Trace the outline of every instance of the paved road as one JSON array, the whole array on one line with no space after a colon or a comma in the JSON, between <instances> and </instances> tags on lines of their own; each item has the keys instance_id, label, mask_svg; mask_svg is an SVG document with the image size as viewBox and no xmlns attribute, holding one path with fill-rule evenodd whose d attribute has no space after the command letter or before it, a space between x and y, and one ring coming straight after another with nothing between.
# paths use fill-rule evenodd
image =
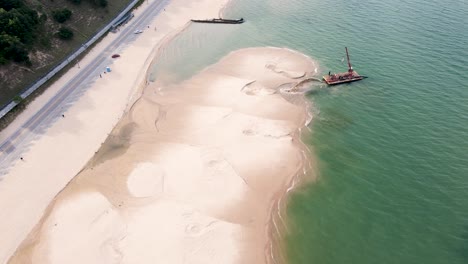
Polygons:
<instances>
[{"instance_id":1,"label":"paved road","mask_svg":"<svg viewBox=\"0 0 468 264\"><path fill-rule=\"evenodd\" d=\"M144 12L139 15L134 17L127 25L123 27L116 39L106 47L104 51L85 67L72 79L67 83L33 116L22 125L19 129L15 131L0 143L0 178L7 173L10 167L20 159L22 153L28 149L34 139L44 133L48 127L59 118L61 118L62 113L75 102L78 98L82 96L105 69L107 65L111 64L111 53L117 53L127 45L136 39L139 35L132 33L138 29L144 29L158 13L160 13L170 0L157 0L150 3L143 3L143 5L150 5Z\"/></svg>"}]
</instances>

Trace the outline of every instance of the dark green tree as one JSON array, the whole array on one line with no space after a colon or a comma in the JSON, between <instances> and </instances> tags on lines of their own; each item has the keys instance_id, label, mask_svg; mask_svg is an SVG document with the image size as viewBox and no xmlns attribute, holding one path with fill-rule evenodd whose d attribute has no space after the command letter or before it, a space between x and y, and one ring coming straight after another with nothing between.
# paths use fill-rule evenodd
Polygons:
<instances>
[{"instance_id":1,"label":"dark green tree","mask_svg":"<svg viewBox=\"0 0 468 264\"><path fill-rule=\"evenodd\" d=\"M25 45L21 42L19 38L15 36L11 36L1 32L0 37L0 58L3 58L3 60L12 60L16 62L25 62L26 64L30 64L30 60L28 56L28 52L26 49Z\"/></svg>"},{"instance_id":2,"label":"dark green tree","mask_svg":"<svg viewBox=\"0 0 468 264\"><path fill-rule=\"evenodd\" d=\"M72 30L70 28L66 27L61 27L57 33L56 34L60 39L65 40L69 40L73 38L74 34Z\"/></svg>"},{"instance_id":3,"label":"dark green tree","mask_svg":"<svg viewBox=\"0 0 468 264\"><path fill-rule=\"evenodd\" d=\"M2 8L8 11L14 8L18 8L23 6L23 2L20 0L0 0L0 8Z\"/></svg>"},{"instance_id":4,"label":"dark green tree","mask_svg":"<svg viewBox=\"0 0 468 264\"><path fill-rule=\"evenodd\" d=\"M39 21L37 13L35 11L25 7L21 7L23 8L13 9L7 12L0 8L0 32L13 36L19 37L21 41L25 44L31 44L35 38L34 33Z\"/></svg>"},{"instance_id":5,"label":"dark green tree","mask_svg":"<svg viewBox=\"0 0 468 264\"><path fill-rule=\"evenodd\" d=\"M64 23L66 21L71 18L72 13L69 9L65 8L61 9L59 9L52 11L52 15L55 20L60 23Z\"/></svg>"}]
</instances>

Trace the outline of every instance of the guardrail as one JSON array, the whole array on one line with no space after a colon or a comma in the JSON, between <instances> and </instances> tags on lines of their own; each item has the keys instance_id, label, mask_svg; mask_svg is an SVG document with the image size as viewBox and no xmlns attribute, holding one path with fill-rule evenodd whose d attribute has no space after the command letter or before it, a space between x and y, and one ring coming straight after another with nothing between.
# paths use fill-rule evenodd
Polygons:
<instances>
[{"instance_id":1,"label":"guardrail","mask_svg":"<svg viewBox=\"0 0 468 264\"><path fill-rule=\"evenodd\" d=\"M23 100L30 95L42 85L57 74L59 72L85 51L109 30L113 26L127 14L140 0L134 0L115 18L111 22L105 26L96 34L73 53L64 60L43 77L42 77L32 85L24 90L19 95ZM2 106L0 112L0 119L2 118L16 106L20 102L15 102L13 98L10 102Z\"/></svg>"}]
</instances>

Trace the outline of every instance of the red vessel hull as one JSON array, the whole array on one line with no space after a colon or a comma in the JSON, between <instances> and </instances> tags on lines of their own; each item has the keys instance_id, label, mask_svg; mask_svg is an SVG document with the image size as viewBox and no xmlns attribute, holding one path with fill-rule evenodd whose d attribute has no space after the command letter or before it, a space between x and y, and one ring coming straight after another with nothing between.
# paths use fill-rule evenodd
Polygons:
<instances>
[{"instance_id":1,"label":"red vessel hull","mask_svg":"<svg viewBox=\"0 0 468 264\"><path fill-rule=\"evenodd\" d=\"M361 76L357 74L358 73L353 71L352 75L347 72L345 73L340 73L336 74L328 75L323 76L323 80L329 85L334 85L339 84L352 82L361 80L365 78L364 76Z\"/></svg>"}]
</instances>

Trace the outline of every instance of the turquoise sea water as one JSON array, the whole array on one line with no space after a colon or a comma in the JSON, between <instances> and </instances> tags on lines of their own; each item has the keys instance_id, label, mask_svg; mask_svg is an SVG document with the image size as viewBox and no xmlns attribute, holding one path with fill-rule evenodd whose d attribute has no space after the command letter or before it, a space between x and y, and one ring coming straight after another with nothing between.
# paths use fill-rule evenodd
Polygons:
<instances>
[{"instance_id":1,"label":"turquoise sea water","mask_svg":"<svg viewBox=\"0 0 468 264\"><path fill-rule=\"evenodd\" d=\"M435 1L409 0L370 1L308 0L233 0L226 12L226 17L243 17L248 21L241 26L221 25L192 25L169 46L155 65L152 77L168 81L184 79L206 66L215 62L230 51L249 46L276 46L292 48L308 55L320 63L322 72L345 70L347 66L342 61L345 46L349 47L354 68L360 73L370 77L364 81L323 89L307 97L315 104L315 118L311 125L312 135L304 139L313 149L318 161L317 180L300 188L291 196L287 206L288 233L284 234L284 252L290 264L321 263L468 263L468 81L468 2L464 0Z\"/></svg>"}]
</instances>

